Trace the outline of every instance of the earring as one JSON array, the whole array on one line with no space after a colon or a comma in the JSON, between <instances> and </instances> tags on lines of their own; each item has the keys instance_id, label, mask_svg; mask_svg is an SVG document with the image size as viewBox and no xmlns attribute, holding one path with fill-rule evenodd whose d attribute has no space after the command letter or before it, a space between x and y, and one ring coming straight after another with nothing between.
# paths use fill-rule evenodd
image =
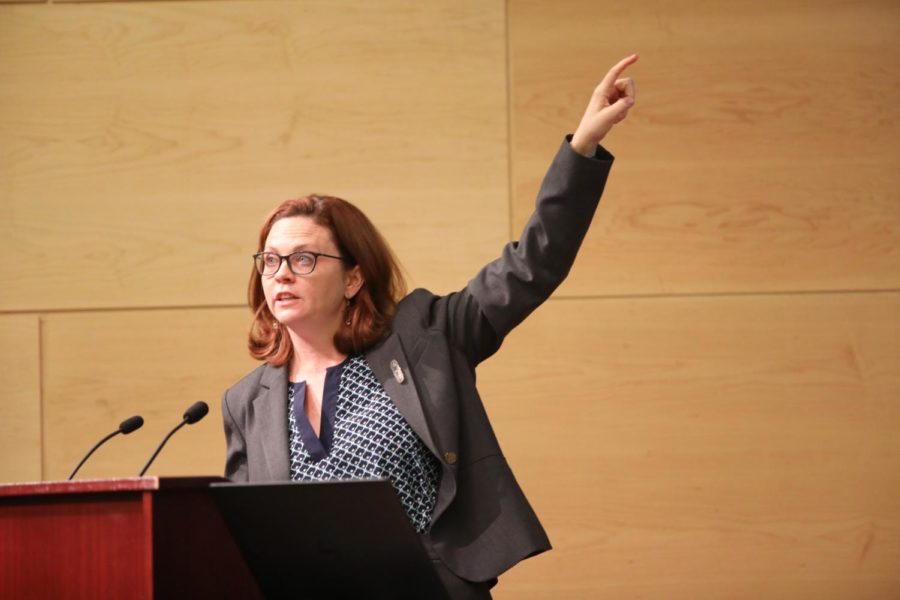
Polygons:
<instances>
[{"instance_id":1,"label":"earring","mask_svg":"<svg viewBox=\"0 0 900 600\"><path fill-rule=\"evenodd\" d=\"M351 319L351 300L347 298L346 302L346 306L347 316L345 321L345 325L349 326L352 324Z\"/></svg>"}]
</instances>

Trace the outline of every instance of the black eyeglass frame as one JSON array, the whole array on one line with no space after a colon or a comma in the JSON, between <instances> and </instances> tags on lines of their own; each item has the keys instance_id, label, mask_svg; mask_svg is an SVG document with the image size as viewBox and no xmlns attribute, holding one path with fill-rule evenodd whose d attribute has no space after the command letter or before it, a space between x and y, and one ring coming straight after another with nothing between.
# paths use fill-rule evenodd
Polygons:
<instances>
[{"instance_id":1,"label":"black eyeglass frame","mask_svg":"<svg viewBox=\"0 0 900 600\"><path fill-rule=\"evenodd\" d=\"M271 277L279 272L283 263L287 261L289 270L295 275L299 276L308 275L315 271L319 257L324 257L336 259L348 264L352 264L352 261L344 257L317 252L303 250L294 252L287 255L281 255L274 252L258 252L253 255L254 262L257 272L262 276ZM289 259L296 255L308 255L313 257L313 263L309 271L301 273L297 273L293 268ZM264 255L269 255L276 256L280 259L277 268L270 274L265 274L265 263L261 260Z\"/></svg>"}]
</instances>

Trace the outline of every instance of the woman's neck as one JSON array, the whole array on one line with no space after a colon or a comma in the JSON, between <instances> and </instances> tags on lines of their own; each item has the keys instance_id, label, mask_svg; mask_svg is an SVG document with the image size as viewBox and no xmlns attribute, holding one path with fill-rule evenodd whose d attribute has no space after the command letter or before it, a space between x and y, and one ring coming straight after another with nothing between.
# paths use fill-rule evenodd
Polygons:
<instances>
[{"instance_id":1,"label":"woman's neck","mask_svg":"<svg viewBox=\"0 0 900 600\"><path fill-rule=\"evenodd\" d=\"M343 361L347 356L336 349L334 342L334 334L323 331L313 333L305 330L303 335L291 329L288 329L293 347L293 354L290 365L290 380L294 381L307 380L314 374L321 374L327 368Z\"/></svg>"}]
</instances>

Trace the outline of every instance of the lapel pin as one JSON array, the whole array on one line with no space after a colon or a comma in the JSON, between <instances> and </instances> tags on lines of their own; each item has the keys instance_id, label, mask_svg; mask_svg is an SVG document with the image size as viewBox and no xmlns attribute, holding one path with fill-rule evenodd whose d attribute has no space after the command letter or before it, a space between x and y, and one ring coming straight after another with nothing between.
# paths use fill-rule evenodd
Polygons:
<instances>
[{"instance_id":1,"label":"lapel pin","mask_svg":"<svg viewBox=\"0 0 900 600\"><path fill-rule=\"evenodd\" d=\"M402 384L405 379L404 373L397 360L393 359L390 362L390 368L395 379L398 383Z\"/></svg>"}]
</instances>

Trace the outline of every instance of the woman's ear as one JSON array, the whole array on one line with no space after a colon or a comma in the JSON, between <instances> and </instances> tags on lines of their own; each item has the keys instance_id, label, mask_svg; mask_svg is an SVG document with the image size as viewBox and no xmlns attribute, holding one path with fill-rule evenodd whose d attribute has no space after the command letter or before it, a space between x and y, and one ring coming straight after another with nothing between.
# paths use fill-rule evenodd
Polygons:
<instances>
[{"instance_id":1,"label":"woman's ear","mask_svg":"<svg viewBox=\"0 0 900 600\"><path fill-rule=\"evenodd\" d=\"M345 272L345 298L349 300L355 297L365 282L359 265L356 265Z\"/></svg>"}]
</instances>

